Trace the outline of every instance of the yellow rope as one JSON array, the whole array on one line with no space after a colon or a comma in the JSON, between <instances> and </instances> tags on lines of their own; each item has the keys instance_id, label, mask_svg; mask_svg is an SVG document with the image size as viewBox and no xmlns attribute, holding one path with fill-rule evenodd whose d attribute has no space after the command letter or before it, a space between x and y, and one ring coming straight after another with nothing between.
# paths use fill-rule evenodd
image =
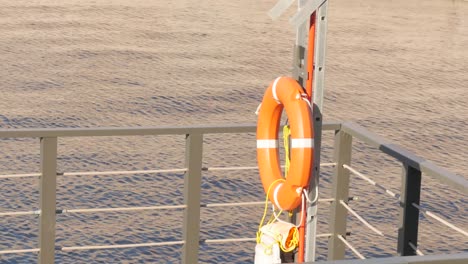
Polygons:
<instances>
[{"instance_id":1,"label":"yellow rope","mask_svg":"<svg viewBox=\"0 0 468 264\"><path fill-rule=\"evenodd\" d=\"M281 181L285 182L285 179L277 179L271 183L267 191L267 195L266 195L264 211L262 218L259 224L258 230L256 234L256 241L259 245L261 243L265 248L265 252L269 252L271 249L271 245L266 245L261 242L261 229L265 220L268 208L268 200L269 194L272 188L276 183ZM278 243L280 247L283 252L290 252L294 250L297 246L299 242L299 232L297 228L298 227L293 227L293 231L291 239L289 241L289 245L286 245L290 248L289 249L285 248L281 242L282 238L282 237L279 233L275 238L274 236L274 240ZM272 215L267 223L268 224L269 224L273 223L275 219L276 218ZM280 210L279 214L281 214L283 210ZM273 209L273 213L275 213L274 208Z\"/></svg>"},{"instance_id":2,"label":"yellow rope","mask_svg":"<svg viewBox=\"0 0 468 264\"><path fill-rule=\"evenodd\" d=\"M291 133L289 125L285 125L284 127L283 125L283 139L285 151L285 178L287 178L290 166L290 155L289 142L289 138Z\"/></svg>"},{"instance_id":3,"label":"yellow rope","mask_svg":"<svg viewBox=\"0 0 468 264\"><path fill-rule=\"evenodd\" d=\"M264 211L262 218L259 224L258 230L256 236L256 242L264 246L266 252L271 250L271 245L264 245L261 241L261 229L264 223L268 208L268 200L270 192L273 186L277 183L281 181L286 181L282 178L276 180L272 182L268 188L265 200L265 204ZM289 171L290 165L290 150L289 146L290 128L288 124L283 127L283 139L285 151L285 179L287 176ZM274 239L279 245L283 252L290 252L294 250L297 246L299 242L299 232L297 227L293 227L293 233L288 245L289 249L284 248L281 242L282 237L279 233ZM275 214L275 210L273 206L273 213L267 223L267 225L273 223L276 219L273 214ZM282 210L279 210L279 216L282 212ZM292 211L288 213L292 214Z\"/></svg>"},{"instance_id":4,"label":"yellow rope","mask_svg":"<svg viewBox=\"0 0 468 264\"><path fill-rule=\"evenodd\" d=\"M289 172L290 166L290 149L289 147L291 131L289 125L284 125L283 128L283 139L285 151L285 178L286 178ZM293 211L289 211L289 217L291 218L293 215Z\"/></svg>"},{"instance_id":5,"label":"yellow rope","mask_svg":"<svg viewBox=\"0 0 468 264\"><path fill-rule=\"evenodd\" d=\"M290 249L289 250L283 247L282 243L279 243L280 247L283 252L290 252L292 251L298 246L299 242L299 232L297 227L294 227L293 230L292 238L291 239L288 246L289 246ZM279 234L279 240L278 238L275 240L280 241L281 237Z\"/></svg>"},{"instance_id":6,"label":"yellow rope","mask_svg":"<svg viewBox=\"0 0 468 264\"><path fill-rule=\"evenodd\" d=\"M263 225L267 213L268 205L268 200L269 194L273 185L278 182L281 181L286 181L283 179L277 179L271 183L267 191L267 195L266 195L264 211L262 218L259 224L259 227L257 233L257 243L260 243L260 237L261 233L260 230ZM266 223L268 224L272 222L273 222L274 218L272 216L269 221Z\"/></svg>"}]
</instances>

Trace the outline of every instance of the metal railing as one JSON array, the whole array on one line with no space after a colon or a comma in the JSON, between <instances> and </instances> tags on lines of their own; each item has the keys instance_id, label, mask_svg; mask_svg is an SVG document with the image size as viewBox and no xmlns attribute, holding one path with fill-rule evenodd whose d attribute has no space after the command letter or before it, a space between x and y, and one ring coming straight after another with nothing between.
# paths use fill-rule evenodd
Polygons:
<instances>
[{"instance_id":1,"label":"metal railing","mask_svg":"<svg viewBox=\"0 0 468 264\"><path fill-rule=\"evenodd\" d=\"M388 236L370 224L355 212L346 202L349 190L350 174L358 176L390 196L398 200L400 205L399 214L399 223L397 245L397 252L402 256L424 255L418 248L419 214L423 213L464 236L468 237L468 233L433 213L423 209L420 205L421 179L423 173L451 187L460 191L464 194L468 194L468 184L467 180L440 167L398 146L354 123L344 122L335 132L334 158L336 165L333 180L333 195L334 201L332 205L330 233L334 234L330 238L328 246L328 260L335 260L344 259L346 247L350 248L357 257L364 259L366 258L346 241L346 225L348 212L377 234L381 236ZM396 194L388 188L374 181L358 171L351 166L352 143L353 138L357 139L402 163L403 170L400 194ZM468 259L467 253L463 259Z\"/></svg>"},{"instance_id":2,"label":"metal railing","mask_svg":"<svg viewBox=\"0 0 468 264\"><path fill-rule=\"evenodd\" d=\"M38 253L38 263L54 263L56 249L63 251L173 245L183 245L182 256L182 263L197 263L200 243L223 243L249 241L256 241L252 238L200 239L200 208L205 207L246 206L262 204L264 202L223 203L201 204L201 179L203 171L256 169L256 167L219 167L207 168L202 166L203 138L205 134L232 133L254 133L257 126L250 124L233 126L152 127L134 128L29 129L0 130L0 138L40 138L41 173L6 175L0 175L0 178L14 177L39 177L39 209L34 211L18 212L0 212L0 217L24 215L39 215L39 241L38 248L3 250L0 254ZM322 124L322 130L335 131L334 161L330 163L322 163L321 166L334 166L333 189L333 199L319 199L319 201L331 204L331 216L328 233L316 236L329 238L328 253L329 260L344 259L346 246L362 259L366 258L346 240L347 233L346 226L348 211L377 234L386 236L364 219L348 205L349 181L350 173L362 178L391 196L401 201L400 224L398 235L397 250L401 256L422 255L417 246L419 212L440 221L458 232L467 236L466 231L449 223L440 217L420 207L419 201L422 173L433 177L467 194L467 180L418 157L353 123L335 123ZM146 136L149 135L186 135L185 168L154 170L94 172L57 172L57 143L59 138L68 137L129 136ZM163 172L185 172L184 183L184 203L176 205L118 208L62 209L56 209L56 188L57 176L134 174ZM183 240L175 241L134 244L129 244L70 247L56 247L55 242L55 231L56 215L64 213L87 213L117 211L156 210L170 210L168 209L184 210L183 231ZM351 167L352 137L365 142L400 161L405 169L400 196Z\"/></svg>"}]
</instances>

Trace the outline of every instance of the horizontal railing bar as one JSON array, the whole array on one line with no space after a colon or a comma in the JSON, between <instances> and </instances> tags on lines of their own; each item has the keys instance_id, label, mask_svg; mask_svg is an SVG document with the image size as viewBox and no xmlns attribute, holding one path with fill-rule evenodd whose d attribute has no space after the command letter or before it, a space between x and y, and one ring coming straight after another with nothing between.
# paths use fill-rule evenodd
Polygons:
<instances>
[{"instance_id":1,"label":"horizontal railing bar","mask_svg":"<svg viewBox=\"0 0 468 264\"><path fill-rule=\"evenodd\" d=\"M322 199L318 199L318 202L332 202L336 200L333 198L324 198ZM350 199L352 200L351 197Z\"/></svg>"},{"instance_id":2,"label":"horizontal railing bar","mask_svg":"<svg viewBox=\"0 0 468 264\"><path fill-rule=\"evenodd\" d=\"M187 168L184 168L180 169L170 169L150 170L144 170L124 171L112 171L92 172L66 172L61 174L61 175L66 176L92 176L97 175L95 176L102 175L114 175L135 174L144 174L157 173L178 172L186 172Z\"/></svg>"},{"instance_id":3,"label":"horizontal railing bar","mask_svg":"<svg viewBox=\"0 0 468 264\"><path fill-rule=\"evenodd\" d=\"M248 166L246 167L203 167L202 170L207 171L216 171L233 170L254 170L258 169L258 166ZM322 163L321 162L320 167L332 167L336 165L336 163ZM284 168L284 165L280 166L280 167Z\"/></svg>"},{"instance_id":4,"label":"horizontal railing bar","mask_svg":"<svg viewBox=\"0 0 468 264\"><path fill-rule=\"evenodd\" d=\"M123 207L101 208L93 208L71 209L58 209L57 212L58 214L77 213L85 213L108 212L130 211L151 210L161 210L182 209L186 208L186 205L168 205L166 206L158 206L136 207ZM226 203L221 203L201 204L200 207L222 207L245 206L259 205L263 205L266 203L263 201L256 202L248 202ZM6 212L0 212L0 216L9 216L32 215L40 215L40 210L35 211ZM335 199L329 198L327 199L319 199L319 202L333 202Z\"/></svg>"},{"instance_id":5,"label":"horizontal railing bar","mask_svg":"<svg viewBox=\"0 0 468 264\"><path fill-rule=\"evenodd\" d=\"M144 170L117 171L98 171L92 172L88 171L84 172L66 172L56 174L59 176L90 176L113 175L140 174L162 173L175 172L185 172L188 170L185 168L181 168L179 169L166 169ZM247 167L204 167L203 170L206 171L216 171L239 170L253 170L258 169L258 166L249 166ZM0 179L5 178L35 177L39 177L42 175L39 173L30 173L28 174L20 174L0 175ZM327 167L337 165L334 163L322 163L320 167Z\"/></svg>"},{"instance_id":6,"label":"horizontal railing bar","mask_svg":"<svg viewBox=\"0 0 468 264\"><path fill-rule=\"evenodd\" d=\"M334 121L329 121L327 122L323 122L322 125L322 130L326 131L333 130L331 131L336 131L341 129L341 126L342 122Z\"/></svg>"},{"instance_id":7,"label":"horizontal railing bar","mask_svg":"<svg viewBox=\"0 0 468 264\"><path fill-rule=\"evenodd\" d=\"M206 171L210 171L227 170L253 170L258 169L258 166L247 166L245 167L203 167L202 170ZM321 162L320 167L332 167L336 166L336 163L322 163ZM286 166L282 165L279 167L283 168Z\"/></svg>"},{"instance_id":8,"label":"horizontal railing bar","mask_svg":"<svg viewBox=\"0 0 468 264\"><path fill-rule=\"evenodd\" d=\"M221 171L238 170L253 170L258 169L258 166L250 166L248 167L203 167L202 170L205 171Z\"/></svg>"},{"instance_id":9,"label":"horizontal railing bar","mask_svg":"<svg viewBox=\"0 0 468 264\"><path fill-rule=\"evenodd\" d=\"M418 256L424 256L424 254L412 243L410 242L408 243L411 248L415 251Z\"/></svg>"},{"instance_id":10,"label":"horizontal railing bar","mask_svg":"<svg viewBox=\"0 0 468 264\"><path fill-rule=\"evenodd\" d=\"M438 166L433 163L422 158L399 146L391 143L387 140L369 131L363 127L351 122L343 122L341 128L343 131L357 138L378 149L384 153L391 156L404 163L414 168L419 170L423 173L435 178L448 185L455 188L463 193L468 194L468 181L464 178Z\"/></svg>"},{"instance_id":11,"label":"horizontal railing bar","mask_svg":"<svg viewBox=\"0 0 468 264\"><path fill-rule=\"evenodd\" d=\"M27 211L11 212L0 212L0 216L13 216L30 215L39 215L40 213L40 211L38 210L36 211Z\"/></svg>"},{"instance_id":12,"label":"horizontal railing bar","mask_svg":"<svg viewBox=\"0 0 468 264\"><path fill-rule=\"evenodd\" d=\"M202 240L201 242L208 244L226 243L235 242L248 242L252 241L255 242L256 240L256 238L232 238L228 239L210 239Z\"/></svg>"},{"instance_id":13,"label":"horizontal railing bar","mask_svg":"<svg viewBox=\"0 0 468 264\"><path fill-rule=\"evenodd\" d=\"M316 262L307 262L303 264L420 264L424 263L429 264L463 264L468 263L468 253L455 253L453 254L427 255L423 256L398 256L394 257L374 258L367 259L363 260L357 259L349 260L351 259L341 260L322 261Z\"/></svg>"},{"instance_id":14,"label":"horizontal railing bar","mask_svg":"<svg viewBox=\"0 0 468 264\"><path fill-rule=\"evenodd\" d=\"M352 122L343 122L341 128L341 130L359 139L376 148L378 148L382 145L386 144L390 144L390 142L384 138L378 135L371 132L365 128L359 125Z\"/></svg>"},{"instance_id":15,"label":"horizontal railing bar","mask_svg":"<svg viewBox=\"0 0 468 264\"><path fill-rule=\"evenodd\" d=\"M248 242L250 241L255 242L256 240L256 238L229 238L225 239L206 239L201 241L201 242L206 243L214 243L212 244L219 243L240 242ZM325 233L327 234L319 234L315 237L320 238L329 237L333 234L329 233Z\"/></svg>"},{"instance_id":16,"label":"horizontal railing bar","mask_svg":"<svg viewBox=\"0 0 468 264\"><path fill-rule=\"evenodd\" d=\"M317 234L316 237L318 238L329 237L330 237L334 234L329 233L326 233L322 234Z\"/></svg>"},{"instance_id":17,"label":"horizontal railing bar","mask_svg":"<svg viewBox=\"0 0 468 264\"><path fill-rule=\"evenodd\" d=\"M265 203L265 201L261 201L257 202L249 202L231 203L218 203L206 204L202 204L201 207L221 207L238 206L247 206L260 205L264 205Z\"/></svg>"},{"instance_id":18,"label":"horizontal railing bar","mask_svg":"<svg viewBox=\"0 0 468 264\"><path fill-rule=\"evenodd\" d=\"M61 176L89 176L110 175L114 175L137 174L145 174L156 173L179 172L184 172L187 170L185 169L161 169L159 170L145 170L123 171L103 171L97 172L99 171L91 172L71 172L59 173L56 175ZM4 175L0 175L0 179L5 178L9 178L32 177L39 177L42 175L39 173L32 173L30 174L18 174Z\"/></svg>"},{"instance_id":19,"label":"horizontal railing bar","mask_svg":"<svg viewBox=\"0 0 468 264\"><path fill-rule=\"evenodd\" d=\"M412 205L416 208L422 213L436 220L450 228L466 236L468 236L468 232L467 232L460 228L454 225L440 217L436 215L436 214L424 209L420 206L415 203L412 203Z\"/></svg>"},{"instance_id":20,"label":"horizontal railing bar","mask_svg":"<svg viewBox=\"0 0 468 264\"><path fill-rule=\"evenodd\" d=\"M255 124L242 124L238 125L201 126L161 127L110 127L88 128L56 128L34 129L0 129L0 138L29 138L52 137L89 137L112 136L139 136L162 135L174 135L197 134L230 133L252 133L256 131L256 127Z\"/></svg>"},{"instance_id":21,"label":"horizontal railing bar","mask_svg":"<svg viewBox=\"0 0 468 264\"><path fill-rule=\"evenodd\" d=\"M105 212L110 212L125 211L129 211L150 210L159 210L178 209L182 209L186 208L186 205L172 205L168 206L159 206L137 207L130 207L108 208L100 208L78 209L64 209L60 212L64 214L69 213L84 213Z\"/></svg>"},{"instance_id":22,"label":"horizontal railing bar","mask_svg":"<svg viewBox=\"0 0 468 264\"><path fill-rule=\"evenodd\" d=\"M229 203L216 203L206 204L202 204L202 207L220 207L239 206L247 206L260 205L264 205L265 203L265 201L257 201L253 202L247 202ZM332 198L326 198L324 199L320 199L317 201L322 202L332 202L335 200ZM272 203L268 201L268 205Z\"/></svg>"},{"instance_id":23,"label":"horizontal railing bar","mask_svg":"<svg viewBox=\"0 0 468 264\"><path fill-rule=\"evenodd\" d=\"M114 175L137 174L145 174L156 173L179 172L184 172L186 171L185 167L184 169L169 169L149 170L145 170L123 171L106 171L84 172L71 172L59 173L56 175L61 176L91 176L110 175ZM18 174L4 175L0 175L0 179L3 178L9 178L32 177L39 177L42 175L39 173L31 173L29 174Z\"/></svg>"},{"instance_id":24,"label":"horizontal railing bar","mask_svg":"<svg viewBox=\"0 0 468 264\"><path fill-rule=\"evenodd\" d=\"M63 251L82 250L88 250L109 249L124 248L139 247L160 246L175 245L184 244L186 241L172 241L170 242L161 242L149 243L131 244L113 245L91 246L85 246L63 247L59 248ZM237 242L256 241L256 238L229 238L227 239L209 239L203 240L200 242L209 243L220 243ZM320 234L316 237L328 237L333 234Z\"/></svg>"},{"instance_id":25,"label":"horizontal railing bar","mask_svg":"<svg viewBox=\"0 0 468 264\"><path fill-rule=\"evenodd\" d=\"M444 183L460 191L465 194L468 194L468 181L464 178L445 169L440 167L429 161L425 161L420 164L420 169L422 173L429 175L440 180Z\"/></svg>"},{"instance_id":26,"label":"horizontal railing bar","mask_svg":"<svg viewBox=\"0 0 468 264\"><path fill-rule=\"evenodd\" d=\"M184 244L186 241L172 241L168 242L161 242L149 243L131 244L113 245L91 246L78 246L66 247L62 247L59 249L63 251L82 250L92 250L113 249L122 248L143 247L158 246L177 245ZM218 243L235 242L256 241L256 238L231 238L229 239L210 239L202 240L202 242L207 243ZM316 237L328 237L333 234L320 234Z\"/></svg>"},{"instance_id":27,"label":"horizontal railing bar","mask_svg":"<svg viewBox=\"0 0 468 264\"><path fill-rule=\"evenodd\" d=\"M88 137L111 136L134 136L157 135L167 135L202 134L233 133L252 133L256 132L256 124L225 124L227 125L210 126L206 125L192 126L168 127L111 127L89 128L54 128L32 129L0 129L0 138L29 138L52 137ZM342 126L337 122L327 122L322 125L322 130L338 130Z\"/></svg>"},{"instance_id":28,"label":"horizontal railing bar","mask_svg":"<svg viewBox=\"0 0 468 264\"><path fill-rule=\"evenodd\" d=\"M397 199L399 199L400 195L396 194L392 191L382 185L379 184L374 181L363 174L356 170L350 166L346 164L344 164L343 167L351 172L355 175L363 179L373 185L379 188L384 191L384 192Z\"/></svg>"},{"instance_id":29,"label":"horizontal railing bar","mask_svg":"<svg viewBox=\"0 0 468 264\"><path fill-rule=\"evenodd\" d=\"M39 177L42 175L39 173L30 173L28 174L16 174L4 175L0 175L0 179L10 178L14 178L31 177Z\"/></svg>"},{"instance_id":30,"label":"horizontal railing bar","mask_svg":"<svg viewBox=\"0 0 468 264\"><path fill-rule=\"evenodd\" d=\"M348 248L352 250L353 253L361 259L367 259L358 251L357 250L357 249L352 246L342 235L338 235L338 237Z\"/></svg>"},{"instance_id":31,"label":"horizontal railing bar","mask_svg":"<svg viewBox=\"0 0 468 264\"><path fill-rule=\"evenodd\" d=\"M34 248L32 249L26 249L10 250L4 250L0 251L0 255L7 254L12 254L27 253L31 253L38 252L41 250L38 248Z\"/></svg>"},{"instance_id":32,"label":"horizontal railing bar","mask_svg":"<svg viewBox=\"0 0 468 264\"><path fill-rule=\"evenodd\" d=\"M341 205L343 206L352 214L365 225L370 229L380 236L384 236L384 234L376 228L373 226L363 218L356 212L350 207L342 200L340 200Z\"/></svg>"},{"instance_id":33,"label":"horizontal railing bar","mask_svg":"<svg viewBox=\"0 0 468 264\"><path fill-rule=\"evenodd\" d=\"M62 247L59 249L63 251L84 250L95 250L110 249L125 248L144 247L161 246L176 245L180 245L185 243L185 241L171 241L169 242L159 242L149 243L131 244L113 245L91 246L78 246L66 247Z\"/></svg>"}]
</instances>

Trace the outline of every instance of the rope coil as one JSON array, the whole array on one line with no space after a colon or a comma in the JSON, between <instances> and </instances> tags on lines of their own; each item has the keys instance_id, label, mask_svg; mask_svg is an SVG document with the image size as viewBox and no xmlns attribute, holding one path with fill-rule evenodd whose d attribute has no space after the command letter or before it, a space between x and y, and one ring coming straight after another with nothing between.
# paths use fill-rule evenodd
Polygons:
<instances>
[{"instance_id":1,"label":"rope coil","mask_svg":"<svg viewBox=\"0 0 468 264\"><path fill-rule=\"evenodd\" d=\"M271 254L271 250L274 244L278 244L283 252L290 252L296 248L298 244L299 240L299 232L296 226L292 225L292 224L279 219L279 215L283 212L280 209L278 216L275 211L274 205L272 205L272 215L265 225L264 224L268 209L268 200L269 194L273 186L277 183L286 180L282 179L279 179L272 182L268 188L265 200L264 212L261 220L259 224L258 230L256 236L256 243L262 245L265 251L264 253L268 255ZM287 226L282 228L287 228L290 229L285 232L282 229L282 234L274 229L282 227L275 226L275 219L277 223L287 225ZM269 244L264 243L262 239L263 234L273 238L273 242Z\"/></svg>"}]
</instances>

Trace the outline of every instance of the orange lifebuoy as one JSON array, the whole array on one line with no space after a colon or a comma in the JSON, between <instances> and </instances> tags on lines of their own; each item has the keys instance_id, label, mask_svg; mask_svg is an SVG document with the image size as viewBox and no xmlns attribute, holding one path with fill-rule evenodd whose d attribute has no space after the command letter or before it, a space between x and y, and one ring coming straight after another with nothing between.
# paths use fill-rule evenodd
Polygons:
<instances>
[{"instance_id":1,"label":"orange lifebuoy","mask_svg":"<svg viewBox=\"0 0 468 264\"><path fill-rule=\"evenodd\" d=\"M259 168L260 177L265 191L269 196L269 200L282 210L291 210L300 205L302 192L304 188L308 186L311 173L312 173L314 137L311 106L303 89L294 79L287 77L279 77L269 86L264 95L258 115L257 134L257 157ZM278 141L278 134L282 111L285 109L289 122L291 133L291 140L290 153L291 161L287 179L283 180L280 164ZM272 192L268 193L268 192L269 188Z\"/></svg>"}]
</instances>

